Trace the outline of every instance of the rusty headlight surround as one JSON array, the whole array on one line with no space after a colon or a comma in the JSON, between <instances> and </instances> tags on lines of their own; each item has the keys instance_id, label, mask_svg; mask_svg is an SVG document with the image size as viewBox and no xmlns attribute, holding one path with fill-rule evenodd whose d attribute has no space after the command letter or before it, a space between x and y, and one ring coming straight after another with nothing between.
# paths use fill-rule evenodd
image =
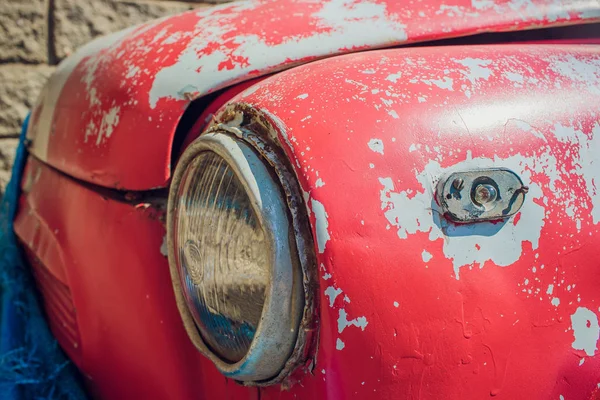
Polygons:
<instances>
[{"instance_id":1,"label":"rusty headlight surround","mask_svg":"<svg viewBox=\"0 0 600 400\"><path fill-rule=\"evenodd\" d=\"M266 122L258 113L247 114L245 119L240 105L232 106L221 115L222 120L229 117L238 120L238 127L216 123L187 148L178 163L170 189L167 222L167 241L171 274L178 307L190 339L200 352L210 359L224 375L250 385L264 386L284 381L290 373L312 356L316 335L315 297L317 282L317 274L313 243L308 224L308 220L296 178L289 170L287 161L269 139L273 136L264 130L273 129L267 124L256 125L256 121ZM186 168L202 151L212 151L225 159L243 181L249 184L243 173L247 172L248 156L259 162L263 184L268 184L281 195L275 200L279 207L283 206L290 222L284 234L272 235L272 247L288 246L292 271L288 271L288 281L281 279L282 275L277 273L277 265L273 262L271 279L261 319L253 341L245 357L235 363L228 363L211 351L200 335L182 291L175 255L173 228L177 193ZM289 312L282 317L281 304L289 304ZM248 195L255 196L261 190L255 186ZM231 146L239 150L237 155L232 154ZM248 122L257 129L248 129ZM282 301L286 296L290 297L289 302Z\"/></svg>"}]
</instances>

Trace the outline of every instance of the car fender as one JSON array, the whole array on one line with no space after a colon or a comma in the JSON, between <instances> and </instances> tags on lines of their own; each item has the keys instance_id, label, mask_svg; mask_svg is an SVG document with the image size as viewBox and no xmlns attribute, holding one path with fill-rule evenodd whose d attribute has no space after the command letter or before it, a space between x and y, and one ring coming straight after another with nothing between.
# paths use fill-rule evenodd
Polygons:
<instances>
[{"instance_id":1,"label":"car fender","mask_svg":"<svg viewBox=\"0 0 600 400\"><path fill-rule=\"evenodd\" d=\"M190 102L207 94L239 82L333 55L431 40L470 35L483 32L494 32L596 22L600 16L599 3L589 0L474 1L456 0L451 5L441 0L424 0L417 3L387 0L376 0L357 2L345 0L314 1L310 0L265 0L234 3L185 13L151 22L95 40L61 63L43 91L33 111L27 137L33 142L29 149L40 160L76 178L105 187L132 190L143 190L165 187L171 175L171 150L178 122Z\"/></svg>"},{"instance_id":2,"label":"car fender","mask_svg":"<svg viewBox=\"0 0 600 400\"><path fill-rule=\"evenodd\" d=\"M600 195L598 189L600 150L600 49L596 46L489 45L393 49L347 55L311 63L268 78L233 99L219 118L222 124L238 110L253 109L269 121L298 178L309 210L320 276L320 319L319 344L312 377L293 389L293 395L303 398L371 398L393 398L478 399L493 396L511 399L557 398L596 399L600 380L599 323ZM447 219L436 199L436 184L446 172L492 168L507 168L518 174L529 190L522 209L511 218L456 225ZM276 397L279 388L265 388L264 398Z\"/></svg>"}]
</instances>

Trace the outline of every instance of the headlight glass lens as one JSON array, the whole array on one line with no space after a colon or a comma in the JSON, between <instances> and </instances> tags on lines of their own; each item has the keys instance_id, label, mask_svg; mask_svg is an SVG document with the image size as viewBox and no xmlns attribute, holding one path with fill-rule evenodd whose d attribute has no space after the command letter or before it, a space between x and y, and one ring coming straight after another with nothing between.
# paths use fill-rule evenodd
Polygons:
<instances>
[{"instance_id":1,"label":"headlight glass lens","mask_svg":"<svg viewBox=\"0 0 600 400\"><path fill-rule=\"evenodd\" d=\"M174 224L174 249L183 292L201 336L214 353L227 362L234 363L241 360L249 350L262 314L269 278L271 261L268 240L243 185L234 171L223 158L211 151L203 151L191 162L183 174L178 195L178 203Z\"/></svg>"}]
</instances>

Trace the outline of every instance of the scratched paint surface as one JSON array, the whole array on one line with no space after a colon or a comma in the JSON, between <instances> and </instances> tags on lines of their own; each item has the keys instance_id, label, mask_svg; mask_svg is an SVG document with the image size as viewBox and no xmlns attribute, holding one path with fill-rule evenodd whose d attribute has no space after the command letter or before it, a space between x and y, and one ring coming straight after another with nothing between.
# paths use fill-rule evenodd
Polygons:
<instances>
[{"instance_id":1,"label":"scratched paint surface","mask_svg":"<svg viewBox=\"0 0 600 400\"><path fill-rule=\"evenodd\" d=\"M502 31L597 21L600 17L600 6L594 0L425 0L408 2L387 0L265 0L249 1L189 12L143 25L94 41L62 64L46 89L33 113L29 136L34 138L32 150L37 157L68 174L103 186L141 190L165 186L170 176L170 151L176 125L190 100L237 82L330 55L490 31ZM451 83L433 79L430 84L445 86Z\"/></svg>"},{"instance_id":2,"label":"scratched paint surface","mask_svg":"<svg viewBox=\"0 0 600 400\"><path fill-rule=\"evenodd\" d=\"M343 56L309 64L266 79L232 100L249 103L269 114L280 131L280 139L295 168L311 214L322 279L320 344L314 374L288 393L279 394L279 388L265 389L266 398L302 398L310 393L326 393L333 398L375 398L483 399L492 396L507 399L592 399L600 385L599 325L600 213L600 49L596 46L513 46L507 45L386 50ZM446 171L490 166L511 168L531 188L521 211L506 221L456 226L444 219L433 199L436 180Z\"/></svg>"}]
</instances>

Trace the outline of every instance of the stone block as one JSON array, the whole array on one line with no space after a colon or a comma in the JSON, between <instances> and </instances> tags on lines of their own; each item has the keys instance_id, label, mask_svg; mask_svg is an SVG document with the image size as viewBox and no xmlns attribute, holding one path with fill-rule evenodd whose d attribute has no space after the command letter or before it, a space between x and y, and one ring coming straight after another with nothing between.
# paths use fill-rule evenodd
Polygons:
<instances>
[{"instance_id":1,"label":"stone block","mask_svg":"<svg viewBox=\"0 0 600 400\"><path fill-rule=\"evenodd\" d=\"M21 125L28 112L34 105L38 95L44 84L55 68L47 65L33 65L5 64L0 66L0 137L5 136L14 136L19 134Z\"/></svg>"},{"instance_id":2,"label":"stone block","mask_svg":"<svg viewBox=\"0 0 600 400\"><path fill-rule=\"evenodd\" d=\"M0 0L0 63L24 62L25 63L42 63L47 62L47 42L46 25L47 21L46 4L46 0Z\"/></svg>"},{"instance_id":3,"label":"stone block","mask_svg":"<svg viewBox=\"0 0 600 400\"><path fill-rule=\"evenodd\" d=\"M18 139L6 138L0 138L0 198L2 197L5 188L10 178L12 165L14 160L14 157L18 143Z\"/></svg>"}]
</instances>

